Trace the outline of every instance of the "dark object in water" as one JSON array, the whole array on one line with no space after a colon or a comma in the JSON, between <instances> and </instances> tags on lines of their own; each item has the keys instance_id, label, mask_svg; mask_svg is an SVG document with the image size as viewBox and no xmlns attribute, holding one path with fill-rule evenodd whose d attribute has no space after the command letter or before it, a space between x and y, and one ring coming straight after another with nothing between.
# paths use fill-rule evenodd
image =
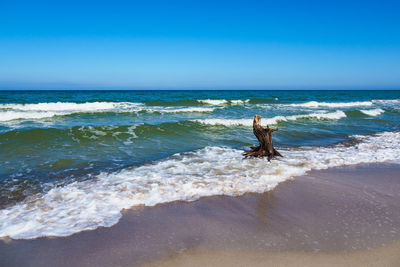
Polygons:
<instances>
[{"instance_id":1,"label":"dark object in water","mask_svg":"<svg viewBox=\"0 0 400 267\"><path fill-rule=\"evenodd\" d=\"M252 149L243 153L245 159L248 157L257 157L259 158L267 156L269 161L274 157L278 156L283 157L273 146L272 138L271 134L279 129L273 129L268 126L264 129L261 125L261 116L255 114L253 122L253 132L259 141L260 145L256 147L249 147Z\"/></svg>"}]
</instances>

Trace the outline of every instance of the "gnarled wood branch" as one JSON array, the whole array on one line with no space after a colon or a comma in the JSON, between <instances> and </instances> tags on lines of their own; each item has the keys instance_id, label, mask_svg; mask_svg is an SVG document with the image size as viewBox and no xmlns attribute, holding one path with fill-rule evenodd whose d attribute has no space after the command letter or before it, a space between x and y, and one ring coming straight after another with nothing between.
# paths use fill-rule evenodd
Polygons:
<instances>
[{"instance_id":1,"label":"gnarled wood branch","mask_svg":"<svg viewBox=\"0 0 400 267\"><path fill-rule=\"evenodd\" d=\"M282 157L282 155L273 147L272 136L271 136L273 132L279 129L273 129L268 126L264 129L261 125L261 116L255 114L253 122L253 132L260 144L259 146L255 147L251 147L250 146L251 150L244 152L243 155L245 156L244 159L248 157L257 157L259 158L267 156L269 161L274 157L278 156Z\"/></svg>"}]
</instances>

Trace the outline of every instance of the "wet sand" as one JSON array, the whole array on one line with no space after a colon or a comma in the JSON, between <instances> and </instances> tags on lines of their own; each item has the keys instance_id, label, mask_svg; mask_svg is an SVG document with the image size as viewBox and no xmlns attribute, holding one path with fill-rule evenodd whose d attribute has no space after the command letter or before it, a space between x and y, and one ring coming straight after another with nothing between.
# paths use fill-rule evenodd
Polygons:
<instances>
[{"instance_id":1,"label":"wet sand","mask_svg":"<svg viewBox=\"0 0 400 267\"><path fill-rule=\"evenodd\" d=\"M10 240L0 243L0 266L129 266L143 264L153 266L163 265L167 266L188 265L193 266L208 265L251 266L261 266L270 264L274 266L301 266L315 264L321 266L356 266L400 266L400 165L390 164L371 164L336 168L311 172L307 175L282 183L272 191L262 194L248 194L237 197L229 197L223 196L204 198L194 202L176 202L126 211L118 224L110 228L104 228L80 233L64 238L43 238L32 240Z\"/></svg>"},{"instance_id":2,"label":"wet sand","mask_svg":"<svg viewBox=\"0 0 400 267\"><path fill-rule=\"evenodd\" d=\"M200 267L207 266L220 266L224 267L243 266L274 266L297 267L309 266L310 267L337 267L341 266L362 267L383 266L387 267L391 266L395 267L400 265L400 242L390 246L367 251L349 252L334 253L288 252L238 252L230 251L218 252L214 251L202 252L197 252L193 251L172 255L168 257L141 265L150 267L155 266L163 267L182 266Z\"/></svg>"}]
</instances>

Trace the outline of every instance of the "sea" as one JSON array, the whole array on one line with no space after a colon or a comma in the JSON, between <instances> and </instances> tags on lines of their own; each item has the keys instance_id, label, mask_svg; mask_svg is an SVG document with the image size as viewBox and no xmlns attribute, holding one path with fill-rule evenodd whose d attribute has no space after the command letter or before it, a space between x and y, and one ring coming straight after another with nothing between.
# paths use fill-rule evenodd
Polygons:
<instances>
[{"instance_id":1,"label":"sea","mask_svg":"<svg viewBox=\"0 0 400 267\"><path fill-rule=\"evenodd\" d=\"M121 219L123 210L176 201L194 201L202 197L221 195L238 196L250 192L262 193L274 189L279 183L303 175L312 170L366 163L400 163L400 91L370 90L366 91L338 90L289 91L277 90L218 90L92 91L69 91L0 91L0 238L23 239L67 236L80 232L114 225ZM262 115L261 125L278 129L273 135L274 146L284 156L269 161L265 158L243 158L242 153L258 142L252 131L253 115Z\"/></svg>"}]
</instances>

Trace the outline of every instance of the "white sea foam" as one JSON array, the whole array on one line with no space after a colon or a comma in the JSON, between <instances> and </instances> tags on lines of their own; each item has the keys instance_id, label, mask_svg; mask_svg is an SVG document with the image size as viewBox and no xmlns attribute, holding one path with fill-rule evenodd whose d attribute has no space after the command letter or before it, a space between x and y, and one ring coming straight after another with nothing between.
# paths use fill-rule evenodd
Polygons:
<instances>
[{"instance_id":1,"label":"white sea foam","mask_svg":"<svg viewBox=\"0 0 400 267\"><path fill-rule=\"evenodd\" d=\"M0 111L0 122L2 122L20 119L31 120L47 118L52 117L57 115L57 113L55 112L35 112L15 111Z\"/></svg>"},{"instance_id":2,"label":"white sea foam","mask_svg":"<svg viewBox=\"0 0 400 267\"><path fill-rule=\"evenodd\" d=\"M303 103L298 103L288 104L288 106L296 107L315 108L323 107L334 108L345 108L352 107L371 106L375 105L386 106L396 106L400 104L400 100L398 99L392 99L390 100L374 100L366 101L344 102L323 102L311 101Z\"/></svg>"},{"instance_id":3,"label":"white sea foam","mask_svg":"<svg viewBox=\"0 0 400 267\"><path fill-rule=\"evenodd\" d=\"M284 116L277 116L270 118L262 118L262 125L271 125L276 124L280 121L287 121L307 118L322 119L326 119L337 120L346 117L346 114L342 111L336 111L334 112L314 113L298 115ZM252 127L253 123L253 119L221 119L215 118L213 119L203 119L193 120L204 124L215 125L219 125L232 126L239 125Z\"/></svg>"},{"instance_id":4,"label":"white sea foam","mask_svg":"<svg viewBox=\"0 0 400 267\"><path fill-rule=\"evenodd\" d=\"M143 104L139 103L123 102L89 102L83 103L61 102L50 102L48 103L24 104L0 104L0 121L22 120L38 119L49 118L55 116L69 115L70 114L84 112L92 112L115 111L140 110L143 108Z\"/></svg>"},{"instance_id":5,"label":"white sea foam","mask_svg":"<svg viewBox=\"0 0 400 267\"><path fill-rule=\"evenodd\" d=\"M390 100L373 100L371 101L375 104L388 105L396 105L400 104L400 99L394 99Z\"/></svg>"},{"instance_id":6,"label":"white sea foam","mask_svg":"<svg viewBox=\"0 0 400 267\"><path fill-rule=\"evenodd\" d=\"M365 110L359 110L363 113L370 116L377 116L385 112L383 111L385 110L378 108L377 109Z\"/></svg>"},{"instance_id":7,"label":"white sea foam","mask_svg":"<svg viewBox=\"0 0 400 267\"><path fill-rule=\"evenodd\" d=\"M171 108L158 108L154 107L156 108L149 108L145 109L146 111L153 112L171 113L188 112L211 112L218 108L212 107L185 107L179 108L175 107Z\"/></svg>"},{"instance_id":8,"label":"white sea foam","mask_svg":"<svg viewBox=\"0 0 400 267\"><path fill-rule=\"evenodd\" d=\"M132 136L130 137L125 141L124 142L125 145L128 145L132 143L132 140L138 137L135 132L136 127L141 126L139 125L144 125L142 124L136 124L138 125L133 125L129 127L128 128L128 132L126 132Z\"/></svg>"},{"instance_id":9,"label":"white sea foam","mask_svg":"<svg viewBox=\"0 0 400 267\"><path fill-rule=\"evenodd\" d=\"M287 150L279 149L284 156L270 163L265 159L254 159L242 160L241 150L224 147L207 147L194 152L177 154L161 161L138 167L130 168L111 173L102 173L93 179L72 183L62 187L55 187L43 195L37 195L6 209L0 210L0 237L10 237L16 239L27 239L45 236L67 236L80 231L93 229L103 226L111 226L118 222L121 217L121 210L140 205L151 206L161 203L179 200L192 201L204 196L219 195L239 195L249 192L264 192L272 189L280 182L304 174L311 169L325 169L331 167L363 163L390 162L400 163L400 132L386 132L373 136L354 136L361 142L351 147L340 145L332 147L306 147Z\"/></svg>"},{"instance_id":10,"label":"white sea foam","mask_svg":"<svg viewBox=\"0 0 400 267\"><path fill-rule=\"evenodd\" d=\"M251 99L247 99L245 100L229 100L232 105L241 105L249 102L250 100Z\"/></svg>"},{"instance_id":11,"label":"white sea foam","mask_svg":"<svg viewBox=\"0 0 400 267\"><path fill-rule=\"evenodd\" d=\"M234 105L241 105L249 102L250 100L251 99L241 100L234 100L216 99L206 99L204 100L197 100L198 102L205 103L211 105L225 105L229 104Z\"/></svg>"},{"instance_id":12,"label":"white sea foam","mask_svg":"<svg viewBox=\"0 0 400 267\"><path fill-rule=\"evenodd\" d=\"M198 122L199 122L203 124L214 125L237 126L239 125L243 126L247 126L251 127L253 124L253 120L251 119L224 119L214 118L212 119L202 119L192 120ZM267 125L265 117L262 122Z\"/></svg>"},{"instance_id":13,"label":"white sea foam","mask_svg":"<svg viewBox=\"0 0 400 267\"><path fill-rule=\"evenodd\" d=\"M346 102L326 102L308 101L310 102L289 104L289 106L299 107L314 108L322 107L337 108L347 107L364 106L372 106L374 102L370 101Z\"/></svg>"},{"instance_id":14,"label":"white sea foam","mask_svg":"<svg viewBox=\"0 0 400 267\"><path fill-rule=\"evenodd\" d=\"M23 111L47 111L60 112L64 111L69 112L74 111L87 112L99 110L103 111L104 110L108 110L118 108L130 108L135 107L143 105L139 103L123 102L87 102L83 103L65 102L49 102L47 103L25 104L0 104L0 109L9 109Z\"/></svg>"},{"instance_id":15,"label":"white sea foam","mask_svg":"<svg viewBox=\"0 0 400 267\"><path fill-rule=\"evenodd\" d=\"M0 122L16 120L31 120L47 118L85 112L93 113L98 112L138 112L142 111L153 112L168 113L191 112L211 112L217 108L215 107L159 107L155 106L149 107L141 103L123 102L92 102L80 103L58 102L52 103L22 104L0 104Z\"/></svg>"},{"instance_id":16,"label":"white sea foam","mask_svg":"<svg viewBox=\"0 0 400 267\"><path fill-rule=\"evenodd\" d=\"M198 102L205 103L211 105L223 105L228 103L228 101L224 99L206 99L204 100L197 100Z\"/></svg>"}]
</instances>

